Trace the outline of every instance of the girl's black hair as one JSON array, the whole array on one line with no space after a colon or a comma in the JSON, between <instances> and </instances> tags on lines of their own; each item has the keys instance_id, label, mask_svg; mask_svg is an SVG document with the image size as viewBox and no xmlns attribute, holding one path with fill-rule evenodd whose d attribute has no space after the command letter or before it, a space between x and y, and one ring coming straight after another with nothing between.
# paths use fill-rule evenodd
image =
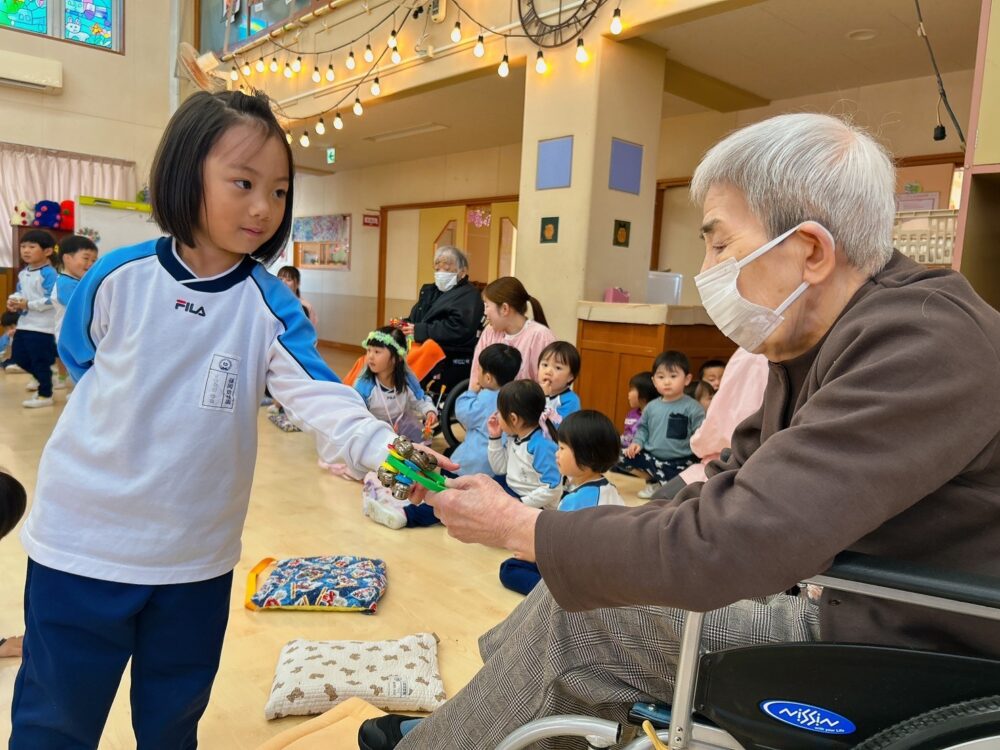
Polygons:
<instances>
[{"instance_id":1,"label":"girl's black hair","mask_svg":"<svg viewBox=\"0 0 1000 750\"><path fill-rule=\"evenodd\" d=\"M26 491L22 484L12 476L4 471L0 471L0 539L14 529L18 522L25 512L27 501Z\"/></svg>"},{"instance_id":2,"label":"girl's black hair","mask_svg":"<svg viewBox=\"0 0 1000 750\"><path fill-rule=\"evenodd\" d=\"M590 410L582 410L569 415L559 424L556 440L572 449L577 466L602 474L610 470L619 460L621 447L619 434L611 420L601 412Z\"/></svg>"},{"instance_id":3,"label":"girl's black hair","mask_svg":"<svg viewBox=\"0 0 1000 750\"><path fill-rule=\"evenodd\" d=\"M16 326L19 318L20 314L15 312L5 311L0 315L0 328L6 328L12 326Z\"/></svg>"},{"instance_id":4,"label":"girl's black hair","mask_svg":"<svg viewBox=\"0 0 1000 750\"><path fill-rule=\"evenodd\" d=\"M656 400L659 396L653 383L651 371L644 371L632 376L629 382L629 389L635 389L640 400L649 403Z\"/></svg>"},{"instance_id":5,"label":"girl's black hair","mask_svg":"<svg viewBox=\"0 0 1000 750\"><path fill-rule=\"evenodd\" d=\"M198 92L186 99L170 119L155 155L150 176L150 199L153 217L162 230L188 247L194 247L194 231L199 228L204 200L204 163L211 149L228 129L239 124L256 125L265 137L276 137L286 153L289 181L282 220L277 230L251 256L266 266L279 256L285 245L292 225L294 170L292 151L264 93L245 94L239 91L226 91L218 93Z\"/></svg>"},{"instance_id":6,"label":"girl's black hair","mask_svg":"<svg viewBox=\"0 0 1000 750\"><path fill-rule=\"evenodd\" d=\"M299 271L295 266L285 265L279 269L276 275L279 279L287 278L295 283L294 291L297 297L301 297L299 289L301 281L301 276Z\"/></svg>"},{"instance_id":7,"label":"girl's black hair","mask_svg":"<svg viewBox=\"0 0 1000 750\"><path fill-rule=\"evenodd\" d=\"M509 416L514 414L527 424L538 424L547 404L544 392L539 384L531 380L523 379L511 382L500 388L497 398L497 409L501 417L509 424Z\"/></svg>"},{"instance_id":8,"label":"girl's black hair","mask_svg":"<svg viewBox=\"0 0 1000 750\"><path fill-rule=\"evenodd\" d=\"M376 340L366 340L366 346L382 347L388 350L393 361L392 377L394 390L399 394L407 388L407 365L406 358L400 356L396 350ZM399 328L391 326L385 326L375 330L379 332L389 334L402 348L403 352L407 350L407 344L406 337ZM366 369L362 373L362 377L370 378L374 380L376 376Z\"/></svg>"},{"instance_id":9,"label":"girl's black hair","mask_svg":"<svg viewBox=\"0 0 1000 750\"><path fill-rule=\"evenodd\" d=\"M540 365L543 360L551 356L561 363L566 365L570 370L574 382L579 375L581 363L580 353L574 345L566 341L554 341L544 348L539 355L537 364Z\"/></svg>"}]
</instances>

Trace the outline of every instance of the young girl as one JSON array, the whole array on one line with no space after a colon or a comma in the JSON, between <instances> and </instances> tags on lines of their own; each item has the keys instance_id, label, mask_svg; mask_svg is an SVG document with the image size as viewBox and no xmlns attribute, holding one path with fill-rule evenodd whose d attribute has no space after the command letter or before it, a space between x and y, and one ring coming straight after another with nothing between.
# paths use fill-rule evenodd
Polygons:
<instances>
[{"instance_id":1,"label":"young girl","mask_svg":"<svg viewBox=\"0 0 1000 750\"><path fill-rule=\"evenodd\" d=\"M579 397L572 389L572 385L578 376L581 362L579 353L575 346L565 341L555 341L544 348L538 358L538 381L546 396L546 413L557 426L567 416L579 410L581 405Z\"/></svg>"},{"instance_id":2,"label":"young girl","mask_svg":"<svg viewBox=\"0 0 1000 750\"><path fill-rule=\"evenodd\" d=\"M328 463L343 462L362 473L378 468L395 433L370 415L356 391L340 383L315 350L315 334L296 297L264 268L286 243L292 219L293 156L266 97L235 92L197 93L186 100L169 121L152 166L151 185L153 216L168 236L107 254L84 276L68 304L58 351L77 385L43 452L33 506L20 536L29 556L26 586L24 658L14 686L10 748L96 747L125 667L131 657L131 711L138 747L189 748L196 746L196 733L218 666L228 616L233 568L238 562L257 449L257 406L267 385L295 422L316 434L319 453Z\"/></svg>"},{"instance_id":3,"label":"young girl","mask_svg":"<svg viewBox=\"0 0 1000 750\"><path fill-rule=\"evenodd\" d=\"M526 291L521 282L513 277L502 277L487 285L483 292L485 315L488 324L480 336L473 357L473 362L470 378L470 388L478 391L479 371L478 357L484 348L495 343L502 343L512 346L520 351L522 356L522 364L517 379L537 380L538 372L537 366L540 352L556 338L546 326L546 319L540 303ZM530 301L533 319L526 318Z\"/></svg>"},{"instance_id":4,"label":"young girl","mask_svg":"<svg viewBox=\"0 0 1000 750\"><path fill-rule=\"evenodd\" d=\"M566 490L557 506L560 511L573 511L604 505L624 505L623 501L614 485L603 476L618 460L619 442L615 427L609 418L597 411L585 410L568 415L558 427L558 446L556 460L560 474L566 478ZM505 587L526 595L536 586L541 577L538 566L531 562L511 558L501 563L500 580Z\"/></svg>"},{"instance_id":5,"label":"young girl","mask_svg":"<svg viewBox=\"0 0 1000 750\"><path fill-rule=\"evenodd\" d=\"M318 318L313 305L306 300L301 298L300 289L301 276L299 271L295 266L286 265L279 269L276 275L282 281L291 289L299 300L305 313L313 327L318 330Z\"/></svg>"},{"instance_id":6,"label":"young girl","mask_svg":"<svg viewBox=\"0 0 1000 750\"><path fill-rule=\"evenodd\" d=\"M561 477L555 460L556 444L546 436L539 423L545 408L545 396L539 384L528 380L518 380L501 387L497 396L497 411L487 421L489 463L498 480L510 494L518 498L526 505L537 508L555 508L561 493ZM556 427L548 423L549 433L555 435ZM507 436L506 445L501 439L505 432Z\"/></svg>"},{"instance_id":7,"label":"young girl","mask_svg":"<svg viewBox=\"0 0 1000 750\"><path fill-rule=\"evenodd\" d=\"M387 326L369 333L362 345L366 347L366 366L357 379L354 387L361 395L372 414L380 420L389 424L398 434L406 436L416 443L428 441L430 432L437 422L437 413L432 403L427 399L416 378L406 365L406 337L398 328Z\"/></svg>"},{"instance_id":8,"label":"young girl","mask_svg":"<svg viewBox=\"0 0 1000 750\"><path fill-rule=\"evenodd\" d=\"M641 418L642 412L650 402L656 399L659 395L653 383L651 370L635 374L630 380L627 396L630 409L625 418L623 432L621 436L621 446L624 450L632 443Z\"/></svg>"}]
</instances>

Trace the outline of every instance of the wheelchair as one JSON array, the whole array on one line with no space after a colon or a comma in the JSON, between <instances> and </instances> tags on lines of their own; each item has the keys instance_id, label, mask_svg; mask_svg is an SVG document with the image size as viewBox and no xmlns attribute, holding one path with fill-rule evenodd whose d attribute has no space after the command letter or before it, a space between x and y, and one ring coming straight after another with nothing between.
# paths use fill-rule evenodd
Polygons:
<instances>
[{"instance_id":1,"label":"wheelchair","mask_svg":"<svg viewBox=\"0 0 1000 750\"><path fill-rule=\"evenodd\" d=\"M467 378L454 385L446 394L443 401L439 406L439 423L441 432L448 445L448 455L460 445L464 437L464 432L456 416L456 404L459 397L469 390L470 380Z\"/></svg>"},{"instance_id":2,"label":"wheelchair","mask_svg":"<svg viewBox=\"0 0 1000 750\"><path fill-rule=\"evenodd\" d=\"M700 645L705 613L686 614L672 706L638 703L629 711L629 724L652 723L657 740L642 735L625 746L626 750L648 750L665 747L676 750L1000 750L1000 660L898 648L828 642L775 644L701 653ZM1000 621L1000 580L984 576L944 573L915 565L843 552L828 571L806 581L833 589L977 617ZM563 715L534 720L511 733L495 750L518 750L542 739L563 736L585 737L592 748L608 747L620 741L626 728L619 723L586 716Z\"/></svg>"}]
</instances>

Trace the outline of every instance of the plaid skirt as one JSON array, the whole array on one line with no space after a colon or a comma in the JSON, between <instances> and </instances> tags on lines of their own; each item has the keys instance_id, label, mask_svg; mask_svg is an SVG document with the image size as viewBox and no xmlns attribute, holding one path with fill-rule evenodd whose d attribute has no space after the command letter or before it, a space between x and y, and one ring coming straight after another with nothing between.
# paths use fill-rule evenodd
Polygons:
<instances>
[{"instance_id":1,"label":"plaid skirt","mask_svg":"<svg viewBox=\"0 0 1000 750\"><path fill-rule=\"evenodd\" d=\"M484 666L465 687L436 712L411 730L397 747L401 750L481 750L493 747L515 729L532 720L555 714L586 714L624 723L634 701L670 702L685 612L675 609L647 606L600 609L577 613L566 612L554 601L543 580L506 620L480 638L479 644ZM778 595L765 600L745 600L707 614L702 644L709 651L767 643L812 641L819 639L818 608L805 598ZM587 748L583 738L551 738L532 745L539 750Z\"/></svg>"}]
</instances>

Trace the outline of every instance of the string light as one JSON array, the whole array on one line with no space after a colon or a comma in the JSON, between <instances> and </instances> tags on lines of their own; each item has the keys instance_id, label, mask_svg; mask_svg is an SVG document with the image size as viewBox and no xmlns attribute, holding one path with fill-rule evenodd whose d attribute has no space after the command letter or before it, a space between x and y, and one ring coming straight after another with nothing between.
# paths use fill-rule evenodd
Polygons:
<instances>
[{"instance_id":1,"label":"string light","mask_svg":"<svg viewBox=\"0 0 1000 750\"><path fill-rule=\"evenodd\" d=\"M621 33L623 29L620 6L614 10L610 26L610 32L615 35L617 35Z\"/></svg>"},{"instance_id":2,"label":"string light","mask_svg":"<svg viewBox=\"0 0 1000 750\"><path fill-rule=\"evenodd\" d=\"M272 57L272 61L270 62L269 67L270 72L274 73L278 73L278 63L276 57Z\"/></svg>"},{"instance_id":3,"label":"string light","mask_svg":"<svg viewBox=\"0 0 1000 750\"><path fill-rule=\"evenodd\" d=\"M314 83L321 83L322 77L318 66L315 66L311 77Z\"/></svg>"},{"instance_id":4,"label":"string light","mask_svg":"<svg viewBox=\"0 0 1000 750\"><path fill-rule=\"evenodd\" d=\"M370 91L373 96L378 96L381 92L380 84L378 75L376 76L371 85Z\"/></svg>"},{"instance_id":5,"label":"string light","mask_svg":"<svg viewBox=\"0 0 1000 750\"><path fill-rule=\"evenodd\" d=\"M390 35L388 42L388 46L393 49L397 48L398 43L397 38L397 32L394 28Z\"/></svg>"},{"instance_id":6,"label":"string light","mask_svg":"<svg viewBox=\"0 0 1000 750\"><path fill-rule=\"evenodd\" d=\"M251 68L249 62L246 60L244 60L241 70L243 75L247 76L251 75Z\"/></svg>"},{"instance_id":7,"label":"string light","mask_svg":"<svg viewBox=\"0 0 1000 750\"><path fill-rule=\"evenodd\" d=\"M348 69L353 71L356 67L356 61L354 55L353 50L349 52L348 57L346 61L346 66Z\"/></svg>"},{"instance_id":8,"label":"string light","mask_svg":"<svg viewBox=\"0 0 1000 750\"><path fill-rule=\"evenodd\" d=\"M299 140L300 144L303 148L308 148L310 144L310 140L309 138L308 131L304 131L302 135Z\"/></svg>"},{"instance_id":9,"label":"string light","mask_svg":"<svg viewBox=\"0 0 1000 750\"><path fill-rule=\"evenodd\" d=\"M283 71L284 78L291 78L293 74L292 69L289 65L286 60Z\"/></svg>"},{"instance_id":10,"label":"string light","mask_svg":"<svg viewBox=\"0 0 1000 750\"><path fill-rule=\"evenodd\" d=\"M477 39L476 43L473 50L474 57L480 58L484 56L485 52L484 42L484 38L482 34L480 34Z\"/></svg>"},{"instance_id":11,"label":"string light","mask_svg":"<svg viewBox=\"0 0 1000 750\"><path fill-rule=\"evenodd\" d=\"M398 64L401 62L402 58L397 48L394 48L391 53L390 57L393 64Z\"/></svg>"},{"instance_id":12,"label":"string light","mask_svg":"<svg viewBox=\"0 0 1000 750\"><path fill-rule=\"evenodd\" d=\"M234 65L231 70L230 75L231 80L235 82L239 77L239 73L237 67Z\"/></svg>"},{"instance_id":13,"label":"string light","mask_svg":"<svg viewBox=\"0 0 1000 750\"><path fill-rule=\"evenodd\" d=\"M344 128L344 124L340 114L337 112L334 118L333 125L336 130L341 130Z\"/></svg>"},{"instance_id":14,"label":"string light","mask_svg":"<svg viewBox=\"0 0 1000 750\"><path fill-rule=\"evenodd\" d=\"M506 78L509 74L509 62L508 55L504 54L501 62L498 67L498 75L502 78Z\"/></svg>"},{"instance_id":15,"label":"string light","mask_svg":"<svg viewBox=\"0 0 1000 750\"><path fill-rule=\"evenodd\" d=\"M325 76L327 81L332 82L335 80L335 72L332 63L330 63L326 71Z\"/></svg>"},{"instance_id":16,"label":"string light","mask_svg":"<svg viewBox=\"0 0 1000 750\"><path fill-rule=\"evenodd\" d=\"M536 59L535 69L538 74L545 74L548 70L548 65L545 60L544 55L542 50L538 50L537 54Z\"/></svg>"},{"instance_id":17,"label":"string light","mask_svg":"<svg viewBox=\"0 0 1000 750\"><path fill-rule=\"evenodd\" d=\"M302 61L300 56L297 56L295 61L293 61L292 65L292 69L295 73L299 73L302 68Z\"/></svg>"},{"instance_id":18,"label":"string light","mask_svg":"<svg viewBox=\"0 0 1000 750\"><path fill-rule=\"evenodd\" d=\"M366 62L371 63L374 61L374 55L370 44L366 44L365 52L364 50L363 57Z\"/></svg>"},{"instance_id":19,"label":"string light","mask_svg":"<svg viewBox=\"0 0 1000 750\"><path fill-rule=\"evenodd\" d=\"M263 73L265 70L265 64L263 56L261 56L255 65L256 71L259 73Z\"/></svg>"},{"instance_id":20,"label":"string light","mask_svg":"<svg viewBox=\"0 0 1000 750\"><path fill-rule=\"evenodd\" d=\"M356 96L356 98L352 108L355 115L360 117L363 113L363 107L359 97Z\"/></svg>"},{"instance_id":21,"label":"string light","mask_svg":"<svg viewBox=\"0 0 1000 750\"><path fill-rule=\"evenodd\" d=\"M317 123L315 127L315 131L317 135L321 135L325 134L326 130L325 124L322 116Z\"/></svg>"},{"instance_id":22,"label":"string light","mask_svg":"<svg viewBox=\"0 0 1000 750\"><path fill-rule=\"evenodd\" d=\"M462 38L461 25L460 21L456 21L450 35L451 41L454 43L459 43Z\"/></svg>"},{"instance_id":23,"label":"string light","mask_svg":"<svg viewBox=\"0 0 1000 750\"><path fill-rule=\"evenodd\" d=\"M287 143L290 145L292 144L293 140L291 133L289 131L285 131L285 135Z\"/></svg>"},{"instance_id":24,"label":"string light","mask_svg":"<svg viewBox=\"0 0 1000 750\"><path fill-rule=\"evenodd\" d=\"M577 41L577 46L575 55L577 62L582 64L589 61L589 55L584 45L584 41L581 36Z\"/></svg>"}]
</instances>

